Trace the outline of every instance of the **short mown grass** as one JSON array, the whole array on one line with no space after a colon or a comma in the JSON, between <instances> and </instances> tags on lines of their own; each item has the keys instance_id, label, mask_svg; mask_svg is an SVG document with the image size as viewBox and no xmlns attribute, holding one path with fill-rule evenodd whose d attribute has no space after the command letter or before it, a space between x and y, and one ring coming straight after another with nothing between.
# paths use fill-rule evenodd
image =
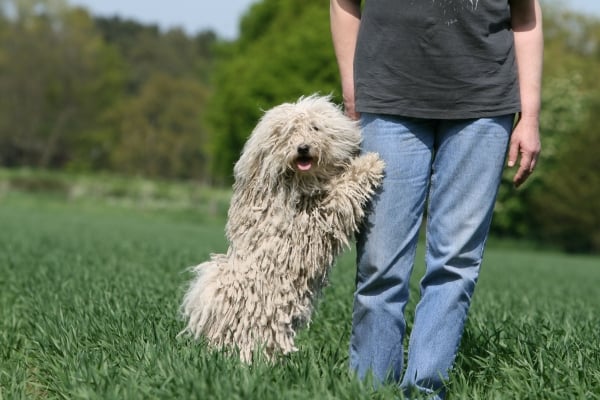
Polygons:
<instances>
[{"instance_id":1,"label":"short mown grass","mask_svg":"<svg viewBox=\"0 0 600 400\"><path fill-rule=\"evenodd\" d=\"M0 195L0 399L43 398L88 399L375 399L400 398L399 390L390 385L374 391L348 374L348 345L354 276L353 256L350 251L339 260L310 328L299 333L297 342L301 350L275 365L259 362L247 367L219 352L210 352L203 343L177 335L184 326L177 309L190 274L185 268L208 258L209 253L226 250L222 217L203 218L193 207L183 209L136 207L134 202L114 204L104 199L82 201L59 194L33 194L11 189ZM490 246L487 252L482 274L448 391L450 399L598 399L600 395L600 258ZM410 323L422 264L418 264L414 282L412 302L407 314Z\"/></svg>"}]
</instances>

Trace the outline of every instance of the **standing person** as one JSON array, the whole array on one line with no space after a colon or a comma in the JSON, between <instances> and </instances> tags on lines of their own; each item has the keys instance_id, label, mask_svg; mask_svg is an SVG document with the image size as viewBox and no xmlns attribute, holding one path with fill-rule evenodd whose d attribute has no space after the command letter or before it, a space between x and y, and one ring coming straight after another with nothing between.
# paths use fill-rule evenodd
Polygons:
<instances>
[{"instance_id":1,"label":"standing person","mask_svg":"<svg viewBox=\"0 0 600 400\"><path fill-rule=\"evenodd\" d=\"M514 178L515 187L521 185L533 171L540 151L539 128L540 95L543 43L539 0L367 0L361 12L360 0L331 0L330 10L332 37L342 80L343 96L346 114L361 121L364 151L379 153L386 163L384 183L357 241L357 273L350 350L350 366L362 379L371 372L377 382L392 380L399 383L407 394L414 390L444 398L444 384L453 365L477 279L504 163L507 157L509 167L518 165ZM418 234L427 203L426 268L409 343L406 369L403 375L403 341L406 326L404 311L409 295L409 279L413 268Z\"/></svg>"}]
</instances>

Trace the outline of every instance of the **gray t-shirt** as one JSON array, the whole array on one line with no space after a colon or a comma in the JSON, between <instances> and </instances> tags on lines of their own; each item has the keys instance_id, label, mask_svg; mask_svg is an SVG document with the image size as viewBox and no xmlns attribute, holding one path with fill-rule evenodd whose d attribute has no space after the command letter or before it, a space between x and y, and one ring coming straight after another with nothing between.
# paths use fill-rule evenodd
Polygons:
<instances>
[{"instance_id":1,"label":"gray t-shirt","mask_svg":"<svg viewBox=\"0 0 600 400\"><path fill-rule=\"evenodd\" d=\"M498 116L518 112L520 108L519 91L508 0L366 0L363 11L354 62L357 111L423 118L446 119L462 119Z\"/></svg>"}]
</instances>

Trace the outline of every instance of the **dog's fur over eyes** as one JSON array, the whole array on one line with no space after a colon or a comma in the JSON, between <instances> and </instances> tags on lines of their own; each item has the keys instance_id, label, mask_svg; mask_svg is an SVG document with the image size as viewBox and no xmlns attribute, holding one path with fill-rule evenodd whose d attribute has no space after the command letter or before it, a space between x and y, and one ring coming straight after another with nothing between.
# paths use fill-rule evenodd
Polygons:
<instances>
[{"instance_id":1,"label":"dog's fur over eyes","mask_svg":"<svg viewBox=\"0 0 600 400\"><path fill-rule=\"evenodd\" d=\"M294 343L296 330L310 321L315 300L326 283L328 272L338 254L348 245L364 216L365 207L382 180L384 164L376 154L359 155L360 133L358 124L345 116L329 97L313 95L291 103L282 104L266 112L250 136L234 169L235 180L226 229L229 246L227 254L212 254L211 260L194 267L195 276L184 297L182 311L187 323L185 330L197 338L203 335L212 346L237 348L241 359L250 364L254 350L260 349L268 359L297 350Z\"/></svg>"}]
</instances>

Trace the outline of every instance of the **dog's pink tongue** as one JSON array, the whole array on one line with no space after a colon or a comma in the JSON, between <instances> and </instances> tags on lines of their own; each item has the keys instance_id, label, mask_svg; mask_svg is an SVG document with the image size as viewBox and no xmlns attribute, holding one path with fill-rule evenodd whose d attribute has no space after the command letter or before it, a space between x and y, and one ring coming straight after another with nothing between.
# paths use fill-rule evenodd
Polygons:
<instances>
[{"instance_id":1,"label":"dog's pink tongue","mask_svg":"<svg viewBox=\"0 0 600 400\"><path fill-rule=\"evenodd\" d=\"M306 171L310 170L312 166L312 162L309 160L302 160L297 162L297 166L300 171Z\"/></svg>"}]
</instances>

